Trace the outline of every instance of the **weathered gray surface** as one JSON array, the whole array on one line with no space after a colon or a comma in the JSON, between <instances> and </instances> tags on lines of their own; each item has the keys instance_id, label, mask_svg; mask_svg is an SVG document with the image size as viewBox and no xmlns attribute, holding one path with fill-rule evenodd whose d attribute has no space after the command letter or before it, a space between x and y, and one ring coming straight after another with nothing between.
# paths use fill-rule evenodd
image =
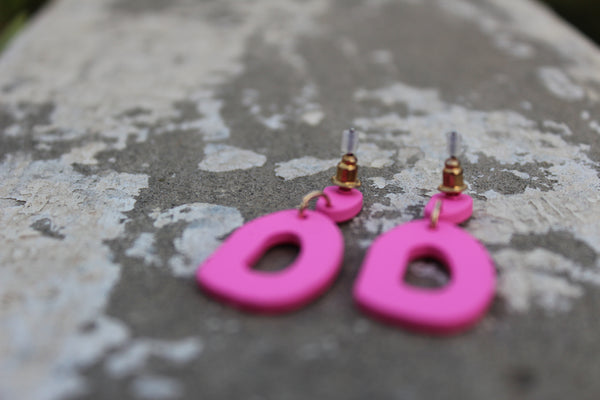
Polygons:
<instances>
[{"instance_id":1,"label":"weathered gray surface","mask_svg":"<svg viewBox=\"0 0 600 400\"><path fill-rule=\"evenodd\" d=\"M596 399L600 394L600 352L598 306L600 299L600 177L600 56L598 50L534 3L514 0L366 1L220 1L62 0L56 2L0 57L0 399L123 398L282 399L393 399L450 398L462 399L561 398ZM464 136L464 166L475 204L474 218L464 227L490 249L499 273L498 297L486 318L470 332L447 340L416 335L370 320L352 306L351 287L369 243L381 232L418 216L437 185L445 150L443 132L457 128ZM256 317L223 306L198 292L191 273L231 230L260 215L296 206L304 193L325 186L336 162L340 131L352 124L365 133L360 154L366 206L358 219L341 226L347 246L342 275L325 297L300 312L278 318ZM284 250L271 254L263 264L278 264L292 255Z\"/></svg>"}]
</instances>

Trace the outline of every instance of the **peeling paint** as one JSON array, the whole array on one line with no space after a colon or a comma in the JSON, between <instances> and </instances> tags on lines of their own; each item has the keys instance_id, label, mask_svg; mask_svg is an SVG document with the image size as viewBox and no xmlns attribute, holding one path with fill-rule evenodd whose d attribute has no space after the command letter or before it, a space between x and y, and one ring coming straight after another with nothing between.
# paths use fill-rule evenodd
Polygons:
<instances>
[{"instance_id":1,"label":"peeling paint","mask_svg":"<svg viewBox=\"0 0 600 400\"><path fill-rule=\"evenodd\" d=\"M176 238L174 244L178 253L169 260L169 265L176 276L191 276L201 262L209 256L220 244L220 238L243 224L243 219L238 210L234 208L202 203L193 203L176 207L161 213L157 211L151 215L155 218L154 227L161 228L180 221L188 223L180 237Z\"/></svg>"},{"instance_id":2,"label":"peeling paint","mask_svg":"<svg viewBox=\"0 0 600 400\"><path fill-rule=\"evenodd\" d=\"M145 337L156 327L108 317L104 314L121 315L122 296L130 283L118 283L123 263L129 279L137 273L170 280L164 289L187 286L195 269L231 231L244 223L240 210L253 212L226 187L207 194L172 186L181 166L166 148L195 144L186 171L214 188L234 170L251 168L257 184L275 184L279 176L288 194L311 181L294 179L333 170L340 158L320 159L284 151L258 142L280 138L286 146L327 142L319 127L329 131L351 117L365 132L358 155L365 186L365 210L341 229L364 251L378 234L421 215L424 204L436 190L446 152L442 133L455 128L465 136L462 158L475 203L475 216L463 227L488 245L499 271L501 303L514 314L540 309L553 315L571 309L599 284L600 233L596 223L600 188L593 142L578 143L587 127L600 132L594 104L598 99L592 82L600 82L598 50L529 1L405 0L401 2L378 0L348 4L343 13L331 1L175 2L115 0L86 1L60 0L39 16L0 58L0 127L1 153L0 222L7 227L1 234L2 285L0 294L0 397L50 400L81 395L87 388L83 373L101 382L114 380L136 398L185 397L196 382L185 376L167 375L207 355L193 367L207 375L201 385L213 385L209 366L225 335L254 334L256 325L225 316L216 303L204 309L199 327L215 336L205 355L201 338L166 340ZM456 98L434 64L418 72L399 62L415 48L393 44L381 33L345 23L379 16L386 6L392 12L444 9L441 13L429 12L433 22L445 22L471 35L476 45L491 44L507 54L502 81L482 70L471 92ZM580 122L549 114L537 95L511 100L512 86L497 93L505 109L492 110L486 101L489 79L521 85L526 78L511 74L516 65L531 65L531 84L550 91L549 104L564 103ZM316 332L307 330L300 337L285 337L298 345L293 354L302 362L333 360L352 337L333 334L307 339ZM469 337L468 346L475 345L489 327L503 329L495 311ZM343 319L352 327L343 331L361 335L370 330L369 320ZM255 76L274 72L282 87L255 86ZM319 140L287 142L296 130ZM308 311L317 313L338 301L331 297ZM414 59L424 63L433 55L417 49ZM274 341L257 341L257 348L291 343ZM420 87L408 83L434 81L440 87ZM578 255L564 249L563 243L576 244ZM525 318L510 316L512 330ZM403 344L397 343L386 351L400 351ZM350 268L357 266L355 257L347 258ZM426 342L407 338L416 347ZM422 35L424 45L436 39ZM182 331L195 325L181 322Z\"/></svg>"},{"instance_id":3,"label":"peeling paint","mask_svg":"<svg viewBox=\"0 0 600 400\"><path fill-rule=\"evenodd\" d=\"M128 343L124 348L110 356L105 363L105 370L112 376L119 378L124 378L141 370L146 364L151 357L157 357L169 362L177 364L185 364L193 360L199 356L203 349L203 342L198 338L194 337L191 337L173 341L153 339L136 339Z\"/></svg>"},{"instance_id":4,"label":"peeling paint","mask_svg":"<svg viewBox=\"0 0 600 400\"><path fill-rule=\"evenodd\" d=\"M294 159L284 162L276 163L275 174L285 180L292 180L299 177L308 176L334 168L340 159L331 159L325 160L316 158L311 156L305 156L300 158ZM375 143L361 143L356 153L359 163L359 167L382 168L391 166L394 162L395 150L386 150L379 148Z\"/></svg>"},{"instance_id":5,"label":"peeling paint","mask_svg":"<svg viewBox=\"0 0 600 400\"><path fill-rule=\"evenodd\" d=\"M512 166L535 165L555 182L550 193L525 185L522 192L508 195L500 195L492 191L476 176L472 176L471 187L478 187L486 201L475 200L475 218L467 227L474 235L489 244L508 244L513 234L544 233L551 229L564 229L599 252L600 227L583 222L594 220L600 199L600 181L596 172L597 165L586 156L587 146L569 144L561 138L570 131L561 124L547 121L544 125L550 132L539 130L537 123L513 111L477 111L441 101L435 90L410 87L404 84L395 84L388 87L371 91L359 90L355 98L359 101L379 101L388 106L401 105L420 114L403 116L393 113L370 117L358 117L354 123L366 132L368 140L383 146L416 149L422 152L411 170L404 169L391 178L371 177L371 184L380 189L390 186L401 188L403 192L386 194L389 205L382 204L367 210L369 216L363 223L368 232L376 234L392 227L387 221L402 222L412 218L412 209L423 207L428 197L435 193L440 179L440 168L446 155L443 133L448 130L457 130L463 134L464 142L462 158L475 165L485 157L485 163L492 162L491 169L508 172L523 180L533 179L528 169L517 169ZM567 282L562 275L546 281L547 298L554 296L562 301L547 301L543 306L563 310L576 296L561 296L564 289L569 293L583 293L584 287ZM513 306L514 311L523 311L541 303L531 300L522 300L523 307ZM510 271L513 266L499 259L497 266L503 272ZM510 290L516 285L507 285L503 294L511 297ZM523 293L536 297L535 291L529 290ZM517 149L513 143L520 143ZM586 283L597 284L595 280Z\"/></svg>"},{"instance_id":6,"label":"peeling paint","mask_svg":"<svg viewBox=\"0 0 600 400\"><path fill-rule=\"evenodd\" d=\"M143 232L145 233L140 234L133 244L125 253L128 257L138 258L143 260L145 264L152 265L160 265L160 259L156 253L155 242L155 238L153 234L148 232Z\"/></svg>"},{"instance_id":7,"label":"peeling paint","mask_svg":"<svg viewBox=\"0 0 600 400\"><path fill-rule=\"evenodd\" d=\"M244 89L242 92L242 103L248 110L251 115L259 122L270 130L280 131L285 129L290 121L301 121L311 126L318 126L325 116L320 105L316 102L317 90L315 86L309 83L303 86L298 95L293 98L289 104L270 104L268 108L270 115L266 115L264 110L260 103L260 92L254 89Z\"/></svg>"},{"instance_id":8,"label":"peeling paint","mask_svg":"<svg viewBox=\"0 0 600 400\"><path fill-rule=\"evenodd\" d=\"M543 123L543 127L554 131L562 135L568 136L572 136L574 134L573 133L569 127L569 126L564 123L559 123L555 121L549 120L544 120Z\"/></svg>"},{"instance_id":9,"label":"peeling paint","mask_svg":"<svg viewBox=\"0 0 600 400\"><path fill-rule=\"evenodd\" d=\"M292 180L299 177L308 176L324 171L334 167L339 160L336 159L323 160L310 156L303 157L284 162L276 163L275 174L285 180Z\"/></svg>"},{"instance_id":10,"label":"peeling paint","mask_svg":"<svg viewBox=\"0 0 600 400\"><path fill-rule=\"evenodd\" d=\"M228 130L219 119L220 99L211 99L210 88L238 74L244 69L241 62L248 38L260 30L263 39L280 51L283 57L299 69L303 69L304 60L294 51L297 37L319 33L313 18L328 9L328 1L313 1L299 3L268 0L250 4L237 4L245 18L237 24L218 25L198 22L197 11L210 11L211 4L196 4L196 16L174 13L145 13L136 17L135 23L112 12L107 0L81 6L77 0L63 0L54 4L51 17L42 17L19 37L0 59L0 87L15 87L8 93L3 93L3 102L14 104L40 99L56 105L46 129L68 133L71 138L82 138L95 132L110 143L109 148L123 149L130 134L142 141L149 132L139 125L176 118L179 114L173 105L185 97L197 102L199 111L205 118L184 122L179 127L199 130L209 141L227 138ZM76 52L47 52L52 45L56 48L81 48ZM142 109L146 112L130 118L121 117L134 109ZM13 82L25 77L25 84L14 86ZM203 38L190 44L190 38ZM53 72L51 78L47 75L50 67ZM96 29L107 25L111 29ZM146 47L140 54L140 46ZM80 44L85 37L85 45Z\"/></svg>"},{"instance_id":11,"label":"peeling paint","mask_svg":"<svg viewBox=\"0 0 600 400\"><path fill-rule=\"evenodd\" d=\"M501 250L494 255L495 260L500 264L511 266L504 269L500 277L499 289L511 309L518 312L525 312L535 305L549 312L562 311L568 311L572 306L572 302L584 295L584 282L600 286L600 272L596 270L583 268L567 258L547 250L538 248L530 251Z\"/></svg>"},{"instance_id":12,"label":"peeling paint","mask_svg":"<svg viewBox=\"0 0 600 400\"><path fill-rule=\"evenodd\" d=\"M223 101L214 98L212 93L207 91L200 91L191 96L190 100L195 104L197 113L202 117L195 120L182 122L169 127L170 129L193 130L199 132L205 140L212 141L227 139L230 135L230 129L225 123L221 114L221 110L223 106Z\"/></svg>"},{"instance_id":13,"label":"peeling paint","mask_svg":"<svg viewBox=\"0 0 600 400\"><path fill-rule=\"evenodd\" d=\"M268 117L263 115L261 106L258 104L259 92L253 89L245 89L242 93L242 102L248 109L251 115L253 115L258 121L271 130L281 130L285 128L285 124L284 121L286 117L284 114L274 114Z\"/></svg>"},{"instance_id":14,"label":"peeling paint","mask_svg":"<svg viewBox=\"0 0 600 400\"><path fill-rule=\"evenodd\" d=\"M198 165L199 169L212 172L220 172L238 170L244 170L256 167L260 167L264 165L266 161L266 157L262 155L249 150L241 149L235 147L222 144L208 144L205 148L205 157Z\"/></svg>"},{"instance_id":15,"label":"peeling paint","mask_svg":"<svg viewBox=\"0 0 600 400\"><path fill-rule=\"evenodd\" d=\"M356 153L359 161L359 166L374 168L382 168L391 166L394 162L395 150L388 150L379 148L375 143L361 143Z\"/></svg>"},{"instance_id":16,"label":"peeling paint","mask_svg":"<svg viewBox=\"0 0 600 400\"><path fill-rule=\"evenodd\" d=\"M319 125L325 116L325 114L320 110L311 110L313 111L308 111L303 114L302 116L302 120L307 124L311 126L315 126Z\"/></svg>"},{"instance_id":17,"label":"peeling paint","mask_svg":"<svg viewBox=\"0 0 600 400\"><path fill-rule=\"evenodd\" d=\"M553 94L558 97L565 100L570 101L580 100L584 98L585 92L583 88L574 83L559 69L551 67L543 67L539 69L538 74L545 87Z\"/></svg>"},{"instance_id":18,"label":"peeling paint","mask_svg":"<svg viewBox=\"0 0 600 400\"><path fill-rule=\"evenodd\" d=\"M409 112L432 112L444 108L444 104L440 101L438 92L433 89L429 89L415 88L400 82L397 82L382 88L370 91L364 89L360 89L355 92L354 97L357 101L376 100L388 106L402 103L409 107Z\"/></svg>"},{"instance_id":19,"label":"peeling paint","mask_svg":"<svg viewBox=\"0 0 600 400\"><path fill-rule=\"evenodd\" d=\"M84 382L79 375L78 369L91 363L107 349L120 343L127 336L124 329L117 324L99 316L99 311L104 307L111 289L119 277L119 267L111 262L110 252L104 242L123 234L126 219L123 212L130 210L140 189L147 186L148 176L111 172L102 176L84 176L74 171L69 163L89 160L88 149L74 150L61 160L33 161L26 156L9 156L0 166L0 176L3 184L0 188L0 198L14 198L17 203L1 205L0 220L3 226L12 226L0 232L1 244L2 284L0 288L0 366L0 398L54 399L84 389ZM33 229L32 224L45 218L60 228L61 241L48 237ZM79 328L90 321L97 327L90 332L80 332ZM40 331L50 333L41 336Z\"/></svg>"}]
</instances>

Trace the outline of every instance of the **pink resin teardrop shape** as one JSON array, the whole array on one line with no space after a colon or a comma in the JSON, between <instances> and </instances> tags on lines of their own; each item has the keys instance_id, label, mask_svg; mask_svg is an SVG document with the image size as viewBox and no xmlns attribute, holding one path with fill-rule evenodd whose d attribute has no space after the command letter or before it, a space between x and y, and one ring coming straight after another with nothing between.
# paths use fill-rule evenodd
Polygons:
<instances>
[{"instance_id":1,"label":"pink resin teardrop shape","mask_svg":"<svg viewBox=\"0 0 600 400\"><path fill-rule=\"evenodd\" d=\"M490 256L482 245L465 231L448 222L439 221L437 227L431 229L429 220L418 220L401 225L378 237L369 250L354 288L354 297L359 306L376 317L420 331L431 333L444 334L454 333L468 328L481 318L493 299L496 281L494 268ZM439 289L422 289L406 284L403 279L410 262L420 257L431 257L440 261L448 268L451 278L447 285Z\"/></svg>"},{"instance_id":2,"label":"pink resin teardrop shape","mask_svg":"<svg viewBox=\"0 0 600 400\"><path fill-rule=\"evenodd\" d=\"M338 274L342 263L344 247L342 234L337 226L330 218L316 211L306 210L301 218L297 209L276 212L256 219L247 223L234 232L197 270L197 280L202 288L210 294L222 300L244 309L266 313L281 313L297 309L314 300L330 286ZM265 272L251 268L265 253L270 247L291 242L300 248L299 254L292 264L283 270L274 272Z\"/></svg>"}]
</instances>

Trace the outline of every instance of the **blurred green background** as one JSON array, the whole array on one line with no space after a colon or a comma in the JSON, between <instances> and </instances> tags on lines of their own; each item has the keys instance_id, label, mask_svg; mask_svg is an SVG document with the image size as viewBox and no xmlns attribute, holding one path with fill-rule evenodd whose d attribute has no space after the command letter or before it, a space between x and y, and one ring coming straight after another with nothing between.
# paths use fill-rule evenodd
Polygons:
<instances>
[{"instance_id":1,"label":"blurred green background","mask_svg":"<svg viewBox=\"0 0 600 400\"><path fill-rule=\"evenodd\" d=\"M597 43L600 43L600 23L598 23L600 15L600 0L540 0L548 5L564 18ZM13 36L25 25L29 18L49 0L0 0L0 51L4 48Z\"/></svg>"},{"instance_id":2,"label":"blurred green background","mask_svg":"<svg viewBox=\"0 0 600 400\"><path fill-rule=\"evenodd\" d=\"M10 39L24 26L26 22L47 0L0 0L0 51L5 47Z\"/></svg>"}]
</instances>

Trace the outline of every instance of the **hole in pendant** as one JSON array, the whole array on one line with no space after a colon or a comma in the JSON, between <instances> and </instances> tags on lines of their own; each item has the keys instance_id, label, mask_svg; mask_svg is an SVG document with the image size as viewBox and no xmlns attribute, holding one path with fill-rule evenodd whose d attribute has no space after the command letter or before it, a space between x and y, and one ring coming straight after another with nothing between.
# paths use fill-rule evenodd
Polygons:
<instances>
[{"instance_id":1,"label":"hole in pendant","mask_svg":"<svg viewBox=\"0 0 600 400\"><path fill-rule=\"evenodd\" d=\"M450 280L450 274L445 265L435 258L427 257L421 257L410 262L404 276L404 282L410 285L421 288L430 289L437 289L446 285Z\"/></svg>"},{"instance_id":2,"label":"hole in pendant","mask_svg":"<svg viewBox=\"0 0 600 400\"><path fill-rule=\"evenodd\" d=\"M297 245L292 243L285 243L272 246L262 255L252 267L255 270L266 272L277 272L283 270L291 265L295 260L299 254L301 248Z\"/></svg>"}]
</instances>

